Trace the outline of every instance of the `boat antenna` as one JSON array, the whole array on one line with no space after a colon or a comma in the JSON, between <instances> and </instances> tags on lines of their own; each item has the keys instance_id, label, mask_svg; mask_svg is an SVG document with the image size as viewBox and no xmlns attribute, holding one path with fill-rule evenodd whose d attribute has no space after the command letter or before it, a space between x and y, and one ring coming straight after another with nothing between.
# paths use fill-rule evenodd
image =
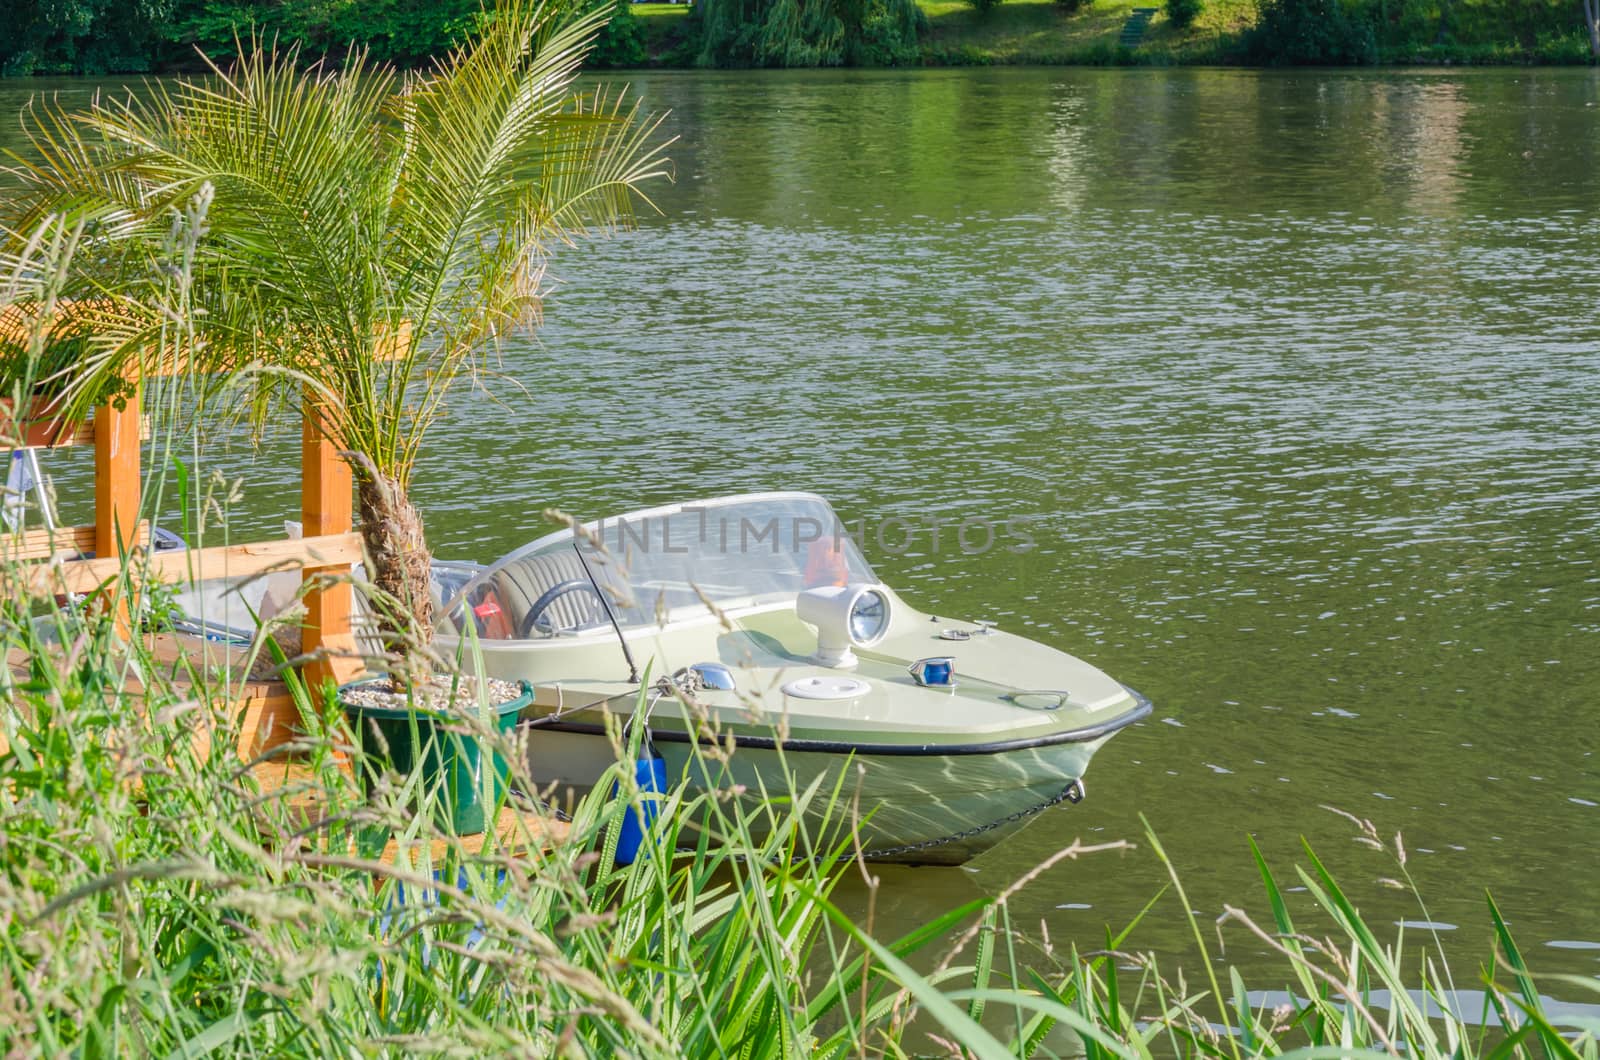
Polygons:
<instances>
[{"instance_id":1,"label":"boat antenna","mask_svg":"<svg viewBox=\"0 0 1600 1060\"><path fill-rule=\"evenodd\" d=\"M607 594L601 588L592 569L585 558L580 544L575 538L573 543L576 554L618 638L619 644L630 669L629 682L637 684L639 681L639 671L623 635Z\"/></svg>"}]
</instances>

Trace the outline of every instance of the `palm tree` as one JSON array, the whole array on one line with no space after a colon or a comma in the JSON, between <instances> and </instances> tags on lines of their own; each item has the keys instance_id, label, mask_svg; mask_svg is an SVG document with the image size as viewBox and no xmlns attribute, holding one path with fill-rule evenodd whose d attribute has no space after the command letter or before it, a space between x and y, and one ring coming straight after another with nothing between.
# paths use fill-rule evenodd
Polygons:
<instances>
[{"instance_id":1,"label":"palm tree","mask_svg":"<svg viewBox=\"0 0 1600 1060\"><path fill-rule=\"evenodd\" d=\"M358 52L337 71L257 39L242 43L236 65L203 81L149 86L143 97L101 101L74 115L44 104L24 112L34 157L14 157L13 178L22 185L2 219L8 234L32 232L51 215L87 223L80 295L125 306L168 282L155 267L184 217L207 228L192 250L193 356L198 368L233 376L252 370L249 407L261 416L263 394L300 392L324 433L347 451L356 477L361 524L385 630L403 648L407 634L431 629L428 548L409 490L419 451L453 386L487 369L501 336L538 321L542 264L553 245L630 222L648 181L667 174L659 125L620 93L579 88L574 79L606 14L573 15L550 3L512 0L487 15L481 35L425 72L407 75L367 67ZM110 313L93 347L59 387L85 406L113 380L129 378L161 319Z\"/></svg>"}]
</instances>

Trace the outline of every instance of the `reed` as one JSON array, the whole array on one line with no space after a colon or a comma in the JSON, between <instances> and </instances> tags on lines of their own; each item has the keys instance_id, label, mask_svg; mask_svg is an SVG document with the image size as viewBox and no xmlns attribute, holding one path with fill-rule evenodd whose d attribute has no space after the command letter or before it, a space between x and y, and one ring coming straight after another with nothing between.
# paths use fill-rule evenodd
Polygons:
<instances>
[{"instance_id":1,"label":"reed","mask_svg":"<svg viewBox=\"0 0 1600 1060\"><path fill-rule=\"evenodd\" d=\"M27 674L10 685L0 719L10 749L1 761L0 1030L8 1055L266 1053L316 1056L400 1050L439 1054L754 1056L922 1054L989 1056L1056 1055L1066 1029L1088 1057L1413 1056L1595 1060L1595 1025L1558 1026L1494 906L1499 959L1484 975L1486 1014L1460 1011L1448 965L1382 940L1311 851L1297 874L1325 922L1310 930L1292 918L1274 873L1260 861L1267 920L1230 906L1222 920L1278 953L1296 995L1288 1006L1252 1009L1241 973L1225 967L1197 990L1148 955L1126 950L1127 931L1087 950L1076 939L1057 968L1011 923L1005 895L953 909L906 938L884 944L830 901L849 859L848 815L827 835L807 829L802 810L818 800L842 807L842 792L812 787L749 807L726 789L669 791L643 857L629 869L610 862L622 816L640 797L624 767L575 807L568 841L518 858L490 848L476 855L445 834L445 854L383 864L374 857L392 829L426 838L435 828L416 778L389 778L367 798L347 780L338 757L356 756L337 710L300 688L306 731L294 749L311 763L328 811L314 827L262 793L231 749L237 723L221 697L196 696L186 683L116 641L109 621L5 601L0 636L9 655L31 659ZM121 693L121 668L137 668L147 680L142 703ZM1207 925L1191 919L1203 966L1213 968ZM196 751L193 730L210 729L212 752ZM632 763L619 731L619 761Z\"/></svg>"},{"instance_id":2,"label":"reed","mask_svg":"<svg viewBox=\"0 0 1600 1060\"><path fill-rule=\"evenodd\" d=\"M1192 991L1180 971L1172 981L1149 954L1114 954L1121 963L1137 968L1130 985L1116 963L1093 966L1077 955L1062 994L1100 1027L1112 1031L1139 1056L1175 1055L1220 1058L1271 1056L1418 1056L1492 1060L1595 1060L1600 1020L1582 1017L1553 1018L1493 898L1485 896L1497 947L1477 977L1482 997L1474 1011L1466 999L1481 996L1461 989L1436 932L1417 944L1401 929L1386 941L1387 930L1364 921L1353 898L1306 843L1302 845L1307 864L1293 869L1321 921L1314 929L1294 920L1277 877L1251 839L1250 844L1269 916L1265 922L1230 904L1212 926L1204 924L1182 903L1210 989ZM1241 931L1278 957L1292 991L1287 1002L1252 1007L1251 992L1238 968L1220 963L1206 936L1214 933L1220 949L1226 933ZM1328 806L1358 827L1358 840L1390 857L1395 875L1379 882L1414 894L1424 920L1428 912L1408 870L1402 837L1385 841L1373 823ZM1600 996L1600 980L1550 976L1550 981L1582 996ZM1146 839L1182 896L1179 876L1146 821ZM1088 1056L1105 1056L1090 1043Z\"/></svg>"},{"instance_id":3,"label":"reed","mask_svg":"<svg viewBox=\"0 0 1600 1060\"><path fill-rule=\"evenodd\" d=\"M473 854L444 834L446 854L382 863L375 854L393 828L426 838L435 828L416 778L392 778L366 799L340 768L339 755L356 756L338 713L301 689L307 731L294 749L311 762L329 812L311 829L281 802L264 798L228 742L238 720L116 643L109 622L54 611L26 614L8 599L0 632L7 650L33 659L0 710L6 740L0 885L0 1035L8 1055L248 1055L463 1054L695 1056L1058 1055L1068 1041L1089 1057L1398 1056L1595 1060L1595 1026L1557 1025L1497 909L1498 959L1482 978L1488 1013L1461 1012L1448 965L1382 940L1311 851L1297 874L1325 922L1309 929L1292 918L1275 874L1260 860L1267 920L1228 907L1222 921L1278 953L1295 996L1287 1006L1253 1008L1241 973L1225 966L1199 988L1127 945L1130 931L1047 958L1011 921L1005 895L952 909L907 937L885 944L840 911L830 894L850 865L847 816L830 835L811 832L801 811L817 800L842 805L841 791L811 787L750 808L725 789L698 795L682 785L666 795L643 857L627 869L610 862L622 816L640 797L623 767L574 808L569 841L515 858L492 848ZM119 690L118 659L148 675L144 702L134 705ZM1208 925L1191 918L1204 967L1213 967ZM196 751L194 728L212 729L214 753Z\"/></svg>"}]
</instances>

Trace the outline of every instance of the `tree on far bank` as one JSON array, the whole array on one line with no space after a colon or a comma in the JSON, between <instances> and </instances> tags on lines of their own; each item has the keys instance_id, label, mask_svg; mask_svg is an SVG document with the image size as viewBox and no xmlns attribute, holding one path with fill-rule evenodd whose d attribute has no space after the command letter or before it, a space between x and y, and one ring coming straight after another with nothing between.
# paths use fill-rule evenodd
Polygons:
<instances>
[{"instance_id":1,"label":"tree on far bank","mask_svg":"<svg viewBox=\"0 0 1600 1060\"><path fill-rule=\"evenodd\" d=\"M10 0L0 36L0 76L27 76L35 74L94 74L148 70L164 22L173 12L175 0Z\"/></svg>"},{"instance_id":2,"label":"tree on far bank","mask_svg":"<svg viewBox=\"0 0 1600 1060\"><path fill-rule=\"evenodd\" d=\"M1265 65L1336 65L1374 63L1377 58L1377 45L1372 25L1364 16L1348 14L1340 0L1262 0L1258 22L1243 36L1244 52L1248 61Z\"/></svg>"},{"instance_id":3,"label":"tree on far bank","mask_svg":"<svg viewBox=\"0 0 1600 1060\"><path fill-rule=\"evenodd\" d=\"M691 37L698 41L695 64L704 67L794 67L910 64L916 60L918 35L927 20L916 0L696 0L689 16Z\"/></svg>"},{"instance_id":4,"label":"tree on far bank","mask_svg":"<svg viewBox=\"0 0 1600 1060\"><path fill-rule=\"evenodd\" d=\"M1586 27L1588 32L1592 58L1600 59L1600 0L1582 0L1582 4Z\"/></svg>"},{"instance_id":5,"label":"tree on far bank","mask_svg":"<svg viewBox=\"0 0 1600 1060\"><path fill-rule=\"evenodd\" d=\"M175 5L173 20L165 29L168 61L183 66L196 62L195 50L215 60L227 61L235 54L237 40L254 36L296 44L307 54L340 54L353 46L362 50L367 60L416 66L461 44L477 26L483 9L480 0L367 0L330 3L325 0L285 0L267 5L249 0L167 0Z\"/></svg>"},{"instance_id":6,"label":"tree on far bank","mask_svg":"<svg viewBox=\"0 0 1600 1060\"><path fill-rule=\"evenodd\" d=\"M1165 0L1165 13L1169 22L1176 28L1182 29L1190 27L1203 9L1203 0Z\"/></svg>"}]
</instances>

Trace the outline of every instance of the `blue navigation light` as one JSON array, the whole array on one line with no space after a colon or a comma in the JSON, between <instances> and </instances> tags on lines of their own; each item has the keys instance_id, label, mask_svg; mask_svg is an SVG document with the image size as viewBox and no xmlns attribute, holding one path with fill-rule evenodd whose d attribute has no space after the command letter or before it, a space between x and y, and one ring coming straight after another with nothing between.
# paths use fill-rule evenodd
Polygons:
<instances>
[{"instance_id":1,"label":"blue navigation light","mask_svg":"<svg viewBox=\"0 0 1600 1060\"><path fill-rule=\"evenodd\" d=\"M934 657L918 660L910 665L908 669L917 684L926 687L954 688L955 661L953 657Z\"/></svg>"}]
</instances>

